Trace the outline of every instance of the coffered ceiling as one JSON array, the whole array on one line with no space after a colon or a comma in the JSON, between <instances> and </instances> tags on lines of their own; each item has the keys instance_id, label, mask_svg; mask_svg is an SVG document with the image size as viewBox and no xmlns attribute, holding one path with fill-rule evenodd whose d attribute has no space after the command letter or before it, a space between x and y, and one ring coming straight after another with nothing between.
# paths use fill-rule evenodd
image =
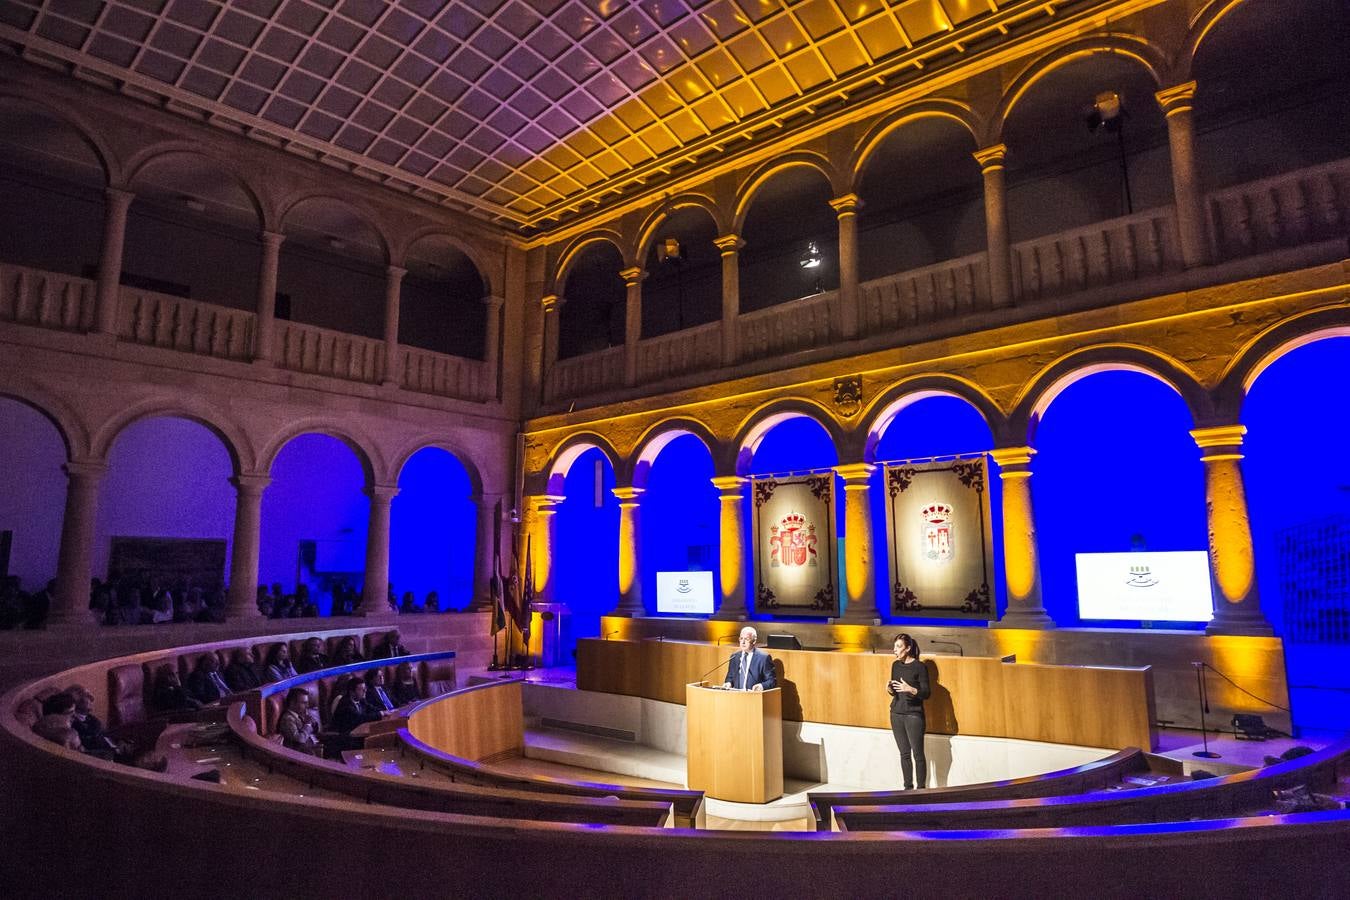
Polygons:
<instances>
[{"instance_id":1,"label":"coffered ceiling","mask_svg":"<svg viewBox=\"0 0 1350 900\"><path fill-rule=\"evenodd\" d=\"M913 78L933 56L968 53L1072 8L1104 5L1070 0L645 0L402 0L392 3L375 0L0 0L0 43L33 60L58 64L84 77L349 169L395 187L528 233L552 227L782 133L830 104Z\"/></svg>"}]
</instances>

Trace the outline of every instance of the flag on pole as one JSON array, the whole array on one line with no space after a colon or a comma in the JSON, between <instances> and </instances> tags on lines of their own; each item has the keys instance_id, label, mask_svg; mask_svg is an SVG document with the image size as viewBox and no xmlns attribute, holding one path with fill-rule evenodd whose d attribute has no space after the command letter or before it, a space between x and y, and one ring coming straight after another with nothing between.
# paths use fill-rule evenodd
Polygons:
<instances>
[{"instance_id":1,"label":"flag on pole","mask_svg":"<svg viewBox=\"0 0 1350 900\"><path fill-rule=\"evenodd\" d=\"M531 611L535 591L533 578L532 551L532 536L527 536L526 560L524 582L521 588L521 600L516 621L519 628L524 635L529 635Z\"/></svg>"},{"instance_id":2,"label":"flag on pole","mask_svg":"<svg viewBox=\"0 0 1350 900\"><path fill-rule=\"evenodd\" d=\"M506 617L503 594L503 579L501 574L500 557L500 530L502 503L499 498L494 513L494 548L493 573L489 580L490 596L492 607L492 614L490 618L490 633L494 636L506 627Z\"/></svg>"}]
</instances>

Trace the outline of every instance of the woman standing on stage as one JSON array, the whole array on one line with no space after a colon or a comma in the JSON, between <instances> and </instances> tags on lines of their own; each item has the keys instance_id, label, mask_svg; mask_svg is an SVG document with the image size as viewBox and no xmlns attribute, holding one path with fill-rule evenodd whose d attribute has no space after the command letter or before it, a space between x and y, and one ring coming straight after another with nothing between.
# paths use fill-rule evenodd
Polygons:
<instances>
[{"instance_id":1,"label":"woman standing on stage","mask_svg":"<svg viewBox=\"0 0 1350 900\"><path fill-rule=\"evenodd\" d=\"M891 695L890 717L893 734L900 753L904 789L909 790L916 786L915 775L917 770L917 787L926 787L927 767L924 746L926 724L923 702L930 697L930 685L927 669L920 660L917 644L909 634L897 634L894 644L895 660L892 664L890 680L886 688Z\"/></svg>"}]
</instances>

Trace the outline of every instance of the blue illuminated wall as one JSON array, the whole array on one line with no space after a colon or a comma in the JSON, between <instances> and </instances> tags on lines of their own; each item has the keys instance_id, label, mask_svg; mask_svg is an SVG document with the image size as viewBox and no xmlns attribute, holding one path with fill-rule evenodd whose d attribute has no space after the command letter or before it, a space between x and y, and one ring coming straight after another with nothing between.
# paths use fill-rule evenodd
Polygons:
<instances>
[{"instance_id":1,"label":"blue illuminated wall","mask_svg":"<svg viewBox=\"0 0 1350 900\"><path fill-rule=\"evenodd\" d=\"M472 602L476 544L476 506L471 498L472 486L466 469L451 453L438 448L426 448L409 459L398 478L399 493L393 500L391 509L390 578L400 598L405 591L413 591L419 603L423 603L428 592L434 590L439 594L441 610L465 608ZM509 572L509 563L504 559L503 568Z\"/></svg>"},{"instance_id":2,"label":"blue illuminated wall","mask_svg":"<svg viewBox=\"0 0 1350 900\"><path fill-rule=\"evenodd\" d=\"M614 470L600 450L591 449L574 461L565 478L563 493L566 498L557 512L555 560L556 569L555 598L569 605L573 615L572 633L577 637L595 636L600 633L599 618L614 610L618 602L618 502L612 492L615 483ZM596 504L596 463L601 465L600 484L600 505Z\"/></svg>"},{"instance_id":3,"label":"blue illuminated wall","mask_svg":"<svg viewBox=\"0 0 1350 900\"><path fill-rule=\"evenodd\" d=\"M1044 602L1048 613L1061 626L1139 626L1139 622L1083 622L1078 618L1075 552L1208 550L1203 464L1190 431L1194 426L1182 397L1161 381L1137 372L1113 371L1090 375L1070 385L1052 401L1031 440L1036 452L1031 481L1035 518L1039 539ZM1169 626L1199 628L1204 625Z\"/></svg>"},{"instance_id":4,"label":"blue illuminated wall","mask_svg":"<svg viewBox=\"0 0 1350 900\"><path fill-rule=\"evenodd\" d=\"M718 565L720 541L719 502L716 489L711 481L714 474L712 456L699 438L686 434L674 439L661 450L650 469L641 503L643 541L641 562L644 605L648 614L656 615L656 572L661 571L710 571L714 573L714 597L720 593Z\"/></svg>"},{"instance_id":5,"label":"blue illuminated wall","mask_svg":"<svg viewBox=\"0 0 1350 900\"><path fill-rule=\"evenodd\" d=\"M15 400L0 398L0 529L13 531L9 574L19 576L24 590L36 590L56 575L57 555L65 501L66 477L61 467L67 456L59 431L43 414Z\"/></svg>"},{"instance_id":6,"label":"blue illuminated wall","mask_svg":"<svg viewBox=\"0 0 1350 900\"><path fill-rule=\"evenodd\" d=\"M874 564L877 575L877 602L883 621L932 625L951 624L968 626L984 624L963 619L949 620L892 616L890 549L887 544L886 507L888 499L880 464L890 461L921 460L933 457L984 452L993 447L992 434L982 415L966 401L950 396L934 396L921 399L899 411L886 428L876 446L874 457L879 466L873 477L870 495L874 528ZM996 608L1001 612L1006 603L1005 583L998 575L1002 570L1001 523L1001 487L996 468L991 461L985 489L989 492L995 578L994 589Z\"/></svg>"}]
</instances>

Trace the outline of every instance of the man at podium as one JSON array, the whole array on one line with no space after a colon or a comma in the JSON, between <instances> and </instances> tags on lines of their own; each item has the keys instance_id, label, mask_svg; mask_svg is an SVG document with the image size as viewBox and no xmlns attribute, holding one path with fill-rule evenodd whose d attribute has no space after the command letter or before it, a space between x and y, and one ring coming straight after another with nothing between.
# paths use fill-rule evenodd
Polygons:
<instances>
[{"instance_id":1,"label":"man at podium","mask_svg":"<svg viewBox=\"0 0 1350 900\"><path fill-rule=\"evenodd\" d=\"M761 691L776 688L776 677L771 656L765 651L756 649L758 639L757 630L748 626L741 630L739 638L739 650L731 657L726 680L723 686L727 689Z\"/></svg>"}]
</instances>

